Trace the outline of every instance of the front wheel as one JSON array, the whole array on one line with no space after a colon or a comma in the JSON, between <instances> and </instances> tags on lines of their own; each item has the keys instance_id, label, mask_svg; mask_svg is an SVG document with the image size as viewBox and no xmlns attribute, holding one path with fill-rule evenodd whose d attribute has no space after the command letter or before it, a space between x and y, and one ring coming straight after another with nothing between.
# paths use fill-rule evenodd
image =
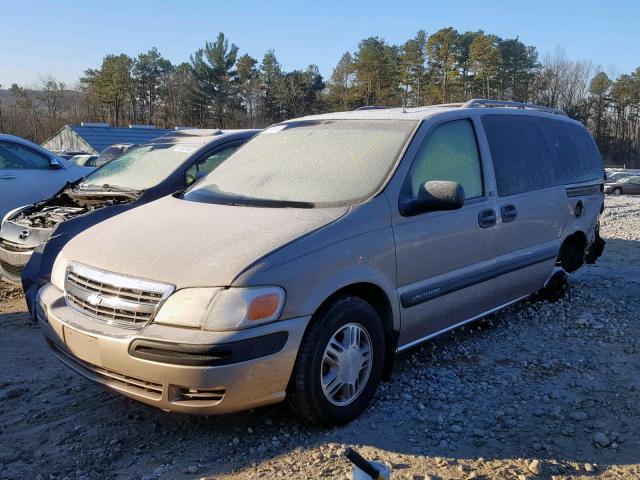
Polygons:
<instances>
[{"instance_id":1,"label":"front wheel","mask_svg":"<svg viewBox=\"0 0 640 480\"><path fill-rule=\"evenodd\" d=\"M345 424L358 416L368 405L374 396L382 374L385 350L384 345L384 333L380 317L372 306L358 297L343 296L336 299L316 314L302 341L288 390L289 403L298 417L306 424L326 427Z\"/></svg>"},{"instance_id":2,"label":"front wheel","mask_svg":"<svg viewBox=\"0 0 640 480\"><path fill-rule=\"evenodd\" d=\"M612 193L617 196L621 195L623 192L621 188L617 187L613 189Z\"/></svg>"}]
</instances>

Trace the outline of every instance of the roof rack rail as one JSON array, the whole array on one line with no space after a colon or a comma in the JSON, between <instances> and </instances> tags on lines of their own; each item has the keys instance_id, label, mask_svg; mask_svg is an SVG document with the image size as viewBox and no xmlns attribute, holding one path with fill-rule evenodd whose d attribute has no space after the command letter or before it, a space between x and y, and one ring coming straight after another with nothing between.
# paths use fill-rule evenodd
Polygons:
<instances>
[{"instance_id":1,"label":"roof rack rail","mask_svg":"<svg viewBox=\"0 0 640 480\"><path fill-rule=\"evenodd\" d=\"M464 102L451 102L453 103L436 104L425 106L428 107L437 107L435 108L444 107L462 107L464 106Z\"/></svg>"},{"instance_id":2,"label":"roof rack rail","mask_svg":"<svg viewBox=\"0 0 640 480\"><path fill-rule=\"evenodd\" d=\"M357 108L353 111L373 110L383 109L387 109L389 107L379 106L362 106Z\"/></svg>"},{"instance_id":3,"label":"roof rack rail","mask_svg":"<svg viewBox=\"0 0 640 480\"><path fill-rule=\"evenodd\" d=\"M559 115L568 116L565 112L559 109L521 102L507 101L483 99L471 99L462 105L463 108L476 108L480 107L491 108L511 108L532 110L555 114Z\"/></svg>"}]
</instances>

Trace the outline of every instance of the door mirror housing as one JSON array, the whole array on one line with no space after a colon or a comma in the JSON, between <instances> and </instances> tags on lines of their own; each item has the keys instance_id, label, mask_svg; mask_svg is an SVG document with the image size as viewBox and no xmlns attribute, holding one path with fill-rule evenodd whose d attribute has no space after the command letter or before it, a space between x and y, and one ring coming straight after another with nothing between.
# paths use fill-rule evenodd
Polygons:
<instances>
[{"instance_id":1,"label":"door mirror housing","mask_svg":"<svg viewBox=\"0 0 640 480\"><path fill-rule=\"evenodd\" d=\"M55 170L60 170L64 168L62 164L58 159L54 158L50 158L50 169Z\"/></svg>"},{"instance_id":2,"label":"door mirror housing","mask_svg":"<svg viewBox=\"0 0 640 480\"><path fill-rule=\"evenodd\" d=\"M412 199L403 206L401 214L409 216L427 212L440 211L455 210L460 208L464 205L465 197L464 189L459 183L451 181L429 181L421 186L417 199Z\"/></svg>"}]
</instances>

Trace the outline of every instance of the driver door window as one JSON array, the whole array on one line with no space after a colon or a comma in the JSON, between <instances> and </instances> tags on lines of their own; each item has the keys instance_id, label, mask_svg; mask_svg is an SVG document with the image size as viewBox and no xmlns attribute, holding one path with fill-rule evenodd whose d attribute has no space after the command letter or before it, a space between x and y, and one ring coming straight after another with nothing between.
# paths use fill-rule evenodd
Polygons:
<instances>
[{"instance_id":1,"label":"driver door window","mask_svg":"<svg viewBox=\"0 0 640 480\"><path fill-rule=\"evenodd\" d=\"M29 169L48 170L52 168L50 160L47 156L23 145L11 142L0 142L0 169Z\"/></svg>"},{"instance_id":2,"label":"driver door window","mask_svg":"<svg viewBox=\"0 0 640 480\"><path fill-rule=\"evenodd\" d=\"M190 185L200 178L207 175L220 165L224 161L239 148L238 144L233 146L220 150L194 164L186 170L185 178L186 180L186 185Z\"/></svg>"},{"instance_id":3,"label":"driver door window","mask_svg":"<svg viewBox=\"0 0 640 480\"><path fill-rule=\"evenodd\" d=\"M466 200L483 197L483 181L479 151L472 123L468 120L456 120L436 126L412 165L407 178L403 186L402 196L405 201L418 198L421 187L428 181L442 180L458 182L463 188Z\"/></svg>"}]
</instances>

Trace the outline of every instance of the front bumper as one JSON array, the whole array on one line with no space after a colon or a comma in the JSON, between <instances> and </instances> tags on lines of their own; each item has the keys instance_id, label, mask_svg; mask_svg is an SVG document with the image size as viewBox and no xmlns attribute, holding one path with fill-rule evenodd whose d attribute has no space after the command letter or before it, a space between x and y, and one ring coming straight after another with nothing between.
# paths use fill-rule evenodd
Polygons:
<instances>
[{"instance_id":1,"label":"front bumper","mask_svg":"<svg viewBox=\"0 0 640 480\"><path fill-rule=\"evenodd\" d=\"M204 414L224 414L282 401L284 397L303 334L310 317L300 317L233 332L210 332L152 324L140 331L133 332L97 323L66 306L63 293L51 284L46 284L38 293L36 318L53 352L59 360L80 374L126 396L167 411Z\"/></svg>"},{"instance_id":2,"label":"front bumper","mask_svg":"<svg viewBox=\"0 0 640 480\"><path fill-rule=\"evenodd\" d=\"M32 255L35 248L21 247L17 245L15 247L7 242L0 242L0 278L12 284L20 285L21 281L21 274Z\"/></svg>"}]
</instances>

